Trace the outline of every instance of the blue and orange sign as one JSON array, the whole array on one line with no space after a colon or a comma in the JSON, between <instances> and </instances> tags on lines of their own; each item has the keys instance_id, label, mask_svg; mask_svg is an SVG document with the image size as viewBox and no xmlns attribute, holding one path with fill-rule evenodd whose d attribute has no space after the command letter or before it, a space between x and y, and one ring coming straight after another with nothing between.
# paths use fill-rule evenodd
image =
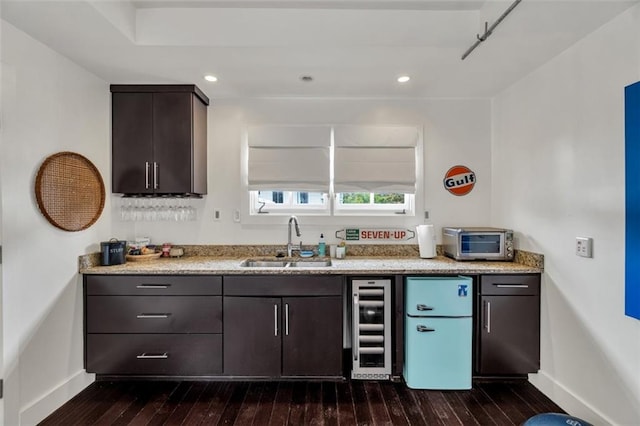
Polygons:
<instances>
[{"instance_id":1,"label":"blue and orange sign","mask_svg":"<svg viewBox=\"0 0 640 426\"><path fill-rule=\"evenodd\" d=\"M457 196L462 196L467 194L474 188L476 181L476 177L474 172L466 166L461 165L457 165L450 168L446 173L443 182L446 189L451 193Z\"/></svg>"}]
</instances>

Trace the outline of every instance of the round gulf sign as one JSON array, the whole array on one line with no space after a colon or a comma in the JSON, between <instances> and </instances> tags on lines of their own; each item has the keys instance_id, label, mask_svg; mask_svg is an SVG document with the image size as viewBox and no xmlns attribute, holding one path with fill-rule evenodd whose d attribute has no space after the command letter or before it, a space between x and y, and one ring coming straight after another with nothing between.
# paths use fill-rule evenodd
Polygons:
<instances>
[{"instance_id":1,"label":"round gulf sign","mask_svg":"<svg viewBox=\"0 0 640 426\"><path fill-rule=\"evenodd\" d=\"M446 189L451 193L457 196L462 196L468 194L473 188L476 182L475 173L466 166L457 165L450 168L446 173L443 182Z\"/></svg>"}]
</instances>

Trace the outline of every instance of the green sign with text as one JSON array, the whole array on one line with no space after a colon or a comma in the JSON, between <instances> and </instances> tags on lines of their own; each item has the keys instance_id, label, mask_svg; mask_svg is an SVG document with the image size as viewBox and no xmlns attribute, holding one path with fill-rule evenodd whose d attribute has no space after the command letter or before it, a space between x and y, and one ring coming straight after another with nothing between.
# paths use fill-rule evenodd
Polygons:
<instances>
[{"instance_id":1,"label":"green sign with text","mask_svg":"<svg viewBox=\"0 0 640 426\"><path fill-rule=\"evenodd\" d=\"M360 238L360 236L359 229L346 229L345 232L345 239L348 240L359 240Z\"/></svg>"}]
</instances>

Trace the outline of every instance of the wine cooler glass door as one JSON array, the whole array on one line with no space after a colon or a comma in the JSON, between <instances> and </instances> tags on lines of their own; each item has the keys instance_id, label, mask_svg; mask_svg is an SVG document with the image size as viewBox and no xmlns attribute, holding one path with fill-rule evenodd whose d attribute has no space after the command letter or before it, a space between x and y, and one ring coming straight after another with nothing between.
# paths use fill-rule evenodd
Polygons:
<instances>
[{"instance_id":1,"label":"wine cooler glass door","mask_svg":"<svg viewBox=\"0 0 640 426\"><path fill-rule=\"evenodd\" d=\"M374 379L387 378L390 373L391 358L390 353L390 313L389 309L390 289L390 280L356 280L352 281L353 291L353 374L353 378L370 378Z\"/></svg>"}]
</instances>

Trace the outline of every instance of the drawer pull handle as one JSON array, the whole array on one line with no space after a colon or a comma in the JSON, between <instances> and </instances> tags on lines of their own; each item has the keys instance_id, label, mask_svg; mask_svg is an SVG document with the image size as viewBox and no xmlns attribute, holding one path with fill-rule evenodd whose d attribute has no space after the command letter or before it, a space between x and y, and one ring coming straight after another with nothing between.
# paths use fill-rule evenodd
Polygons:
<instances>
[{"instance_id":1,"label":"drawer pull handle","mask_svg":"<svg viewBox=\"0 0 640 426\"><path fill-rule=\"evenodd\" d=\"M137 285L136 288L141 289L166 289L170 287L172 285L168 284L139 284L141 285Z\"/></svg>"},{"instance_id":2,"label":"drawer pull handle","mask_svg":"<svg viewBox=\"0 0 640 426\"><path fill-rule=\"evenodd\" d=\"M417 329L418 332L434 332L435 330L435 329L427 327L428 326L421 325L417 325L416 329Z\"/></svg>"},{"instance_id":3,"label":"drawer pull handle","mask_svg":"<svg viewBox=\"0 0 640 426\"><path fill-rule=\"evenodd\" d=\"M137 317L139 319L167 319L172 314L168 313L148 314L138 314Z\"/></svg>"},{"instance_id":4,"label":"drawer pull handle","mask_svg":"<svg viewBox=\"0 0 640 426\"><path fill-rule=\"evenodd\" d=\"M529 288L529 285L523 284L494 284L496 287L501 288Z\"/></svg>"},{"instance_id":5,"label":"drawer pull handle","mask_svg":"<svg viewBox=\"0 0 640 426\"><path fill-rule=\"evenodd\" d=\"M159 354L151 354L143 353L139 355L136 356L137 359L166 359L168 358L168 354L166 351L165 353Z\"/></svg>"},{"instance_id":6,"label":"drawer pull handle","mask_svg":"<svg viewBox=\"0 0 640 426\"><path fill-rule=\"evenodd\" d=\"M435 308L422 304L418 304L416 307L417 310L420 311L429 311L434 309Z\"/></svg>"}]
</instances>

